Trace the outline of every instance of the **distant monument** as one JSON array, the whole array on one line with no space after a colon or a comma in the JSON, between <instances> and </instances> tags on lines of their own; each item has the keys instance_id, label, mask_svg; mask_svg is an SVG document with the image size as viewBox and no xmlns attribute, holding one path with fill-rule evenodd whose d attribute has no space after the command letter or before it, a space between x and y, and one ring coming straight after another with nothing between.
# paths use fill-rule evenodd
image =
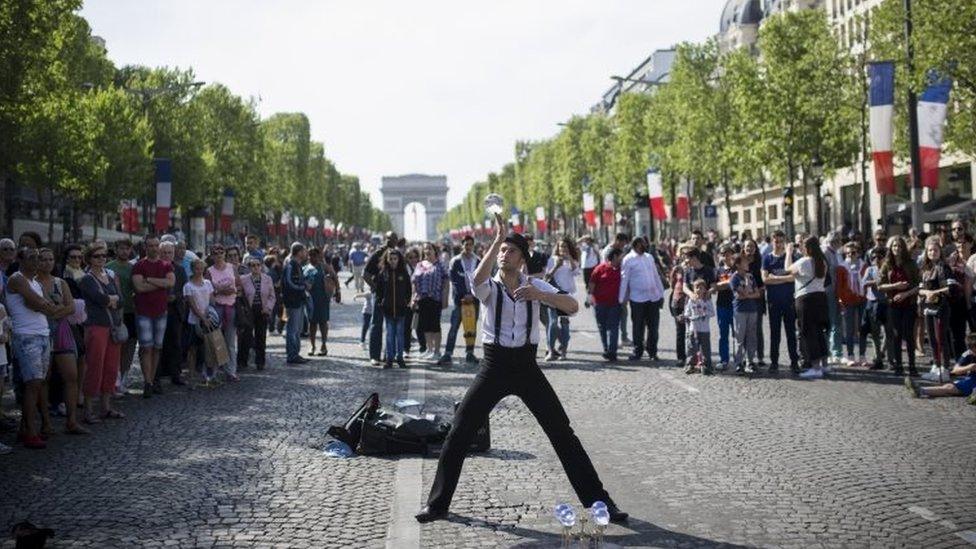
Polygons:
<instances>
[{"instance_id":1,"label":"distant monument","mask_svg":"<svg viewBox=\"0 0 976 549\"><path fill-rule=\"evenodd\" d=\"M438 237L437 224L446 211L446 202L448 189L446 176L438 175L407 174L399 176L382 176L381 192L383 196L383 211L389 215L394 229L399 235L404 236L405 220L409 217L416 227L422 220L426 228L426 240L433 241Z\"/></svg>"}]
</instances>

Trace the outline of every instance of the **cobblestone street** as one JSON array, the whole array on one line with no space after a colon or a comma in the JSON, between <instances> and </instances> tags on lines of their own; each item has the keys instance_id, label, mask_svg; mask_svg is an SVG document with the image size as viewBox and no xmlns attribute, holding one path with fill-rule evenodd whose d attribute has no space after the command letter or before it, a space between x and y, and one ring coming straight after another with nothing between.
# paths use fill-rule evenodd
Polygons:
<instances>
[{"instance_id":1,"label":"cobblestone street","mask_svg":"<svg viewBox=\"0 0 976 549\"><path fill-rule=\"evenodd\" d=\"M284 366L282 337L270 337L270 369L245 371L241 383L208 390L173 389L148 401L130 396L120 404L128 419L97 426L93 437L54 436L46 452L22 449L0 459L0 527L25 519L56 530L57 547L265 547L407 547L559 546L559 534L550 510L561 501L579 506L549 443L527 409L514 397L502 401L491 417L492 451L467 459L449 521L418 526L411 518L425 496L437 463L432 457L421 461L422 486L398 484L404 460L375 458L331 459L321 455L327 425L342 422L370 391L377 390L386 404L421 387L428 411L450 415L451 404L462 396L476 369L471 367L382 370L366 366L359 344L360 304L334 306L329 356L298 367ZM672 361L603 365L591 310L583 310L574 318L569 360L543 365L612 496L632 517L628 526L610 526L606 540L622 546L963 547L976 543L976 502L970 474L976 467L976 409L961 399L913 400L894 376L843 370L828 380L808 382L782 377L686 376ZM666 312L661 321L662 358L674 359L674 325Z\"/></svg>"}]
</instances>

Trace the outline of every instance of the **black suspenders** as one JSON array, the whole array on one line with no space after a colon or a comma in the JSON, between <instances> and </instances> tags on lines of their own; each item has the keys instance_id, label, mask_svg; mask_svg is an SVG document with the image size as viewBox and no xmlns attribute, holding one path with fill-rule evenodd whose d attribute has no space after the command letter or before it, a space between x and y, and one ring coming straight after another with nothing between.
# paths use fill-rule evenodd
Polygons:
<instances>
[{"instance_id":1,"label":"black suspenders","mask_svg":"<svg viewBox=\"0 0 976 549\"><path fill-rule=\"evenodd\" d=\"M501 333L502 309L504 302L504 297L503 293L507 291L503 283L496 281L491 281L497 285L494 331L494 344L501 345L500 337ZM526 328L525 345L531 344L531 333L533 325L533 306L532 302L526 302L526 311L527 315L526 322ZM515 305L513 302L513 318L515 313Z\"/></svg>"}]
</instances>

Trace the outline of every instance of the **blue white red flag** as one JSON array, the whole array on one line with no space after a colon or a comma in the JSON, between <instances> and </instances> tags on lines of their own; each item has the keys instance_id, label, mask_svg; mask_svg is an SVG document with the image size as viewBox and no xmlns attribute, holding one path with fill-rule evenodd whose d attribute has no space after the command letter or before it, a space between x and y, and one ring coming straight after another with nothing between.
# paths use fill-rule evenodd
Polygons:
<instances>
[{"instance_id":1,"label":"blue white red flag","mask_svg":"<svg viewBox=\"0 0 976 549\"><path fill-rule=\"evenodd\" d=\"M943 141L943 130L947 112L947 104L952 86L952 79L935 71L929 71L929 85L919 98L917 110L919 133L919 155L921 163L921 186L934 189L938 188L940 155Z\"/></svg>"},{"instance_id":2,"label":"blue white red flag","mask_svg":"<svg viewBox=\"0 0 976 549\"><path fill-rule=\"evenodd\" d=\"M894 131L893 119L894 105L894 65L891 61L871 62L868 66L869 90L870 122L870 134L876 186L878 194L895 194L895 189L892 146Z\"/></svg>"}]
</instances>

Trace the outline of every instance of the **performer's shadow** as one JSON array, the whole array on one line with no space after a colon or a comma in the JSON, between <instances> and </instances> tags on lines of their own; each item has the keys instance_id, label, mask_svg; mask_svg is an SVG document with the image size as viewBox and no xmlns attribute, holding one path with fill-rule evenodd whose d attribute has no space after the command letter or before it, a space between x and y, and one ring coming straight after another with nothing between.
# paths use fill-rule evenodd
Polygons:
<instances>
[{"instance_id":1,"label":"performer's shadow","mask_svg":"<svg viewBox=\"0 0 976 549\"><path fill-rule=\"evenodd\" d=\"M620 546L689 547L702 548L745 549L749 546L717 541L669 530L631 516L623 527L631 531L623 534L612 533L605 536L602 547L610 548ZM513 527L500 524L496 522L451 513L446 521L450 522L494 530L501 530L516 536L533 540L516 543L510 547L527 548L561 547L561 536L557 533L531 529L517 526Z\"/></svg>"}]
</instances>

